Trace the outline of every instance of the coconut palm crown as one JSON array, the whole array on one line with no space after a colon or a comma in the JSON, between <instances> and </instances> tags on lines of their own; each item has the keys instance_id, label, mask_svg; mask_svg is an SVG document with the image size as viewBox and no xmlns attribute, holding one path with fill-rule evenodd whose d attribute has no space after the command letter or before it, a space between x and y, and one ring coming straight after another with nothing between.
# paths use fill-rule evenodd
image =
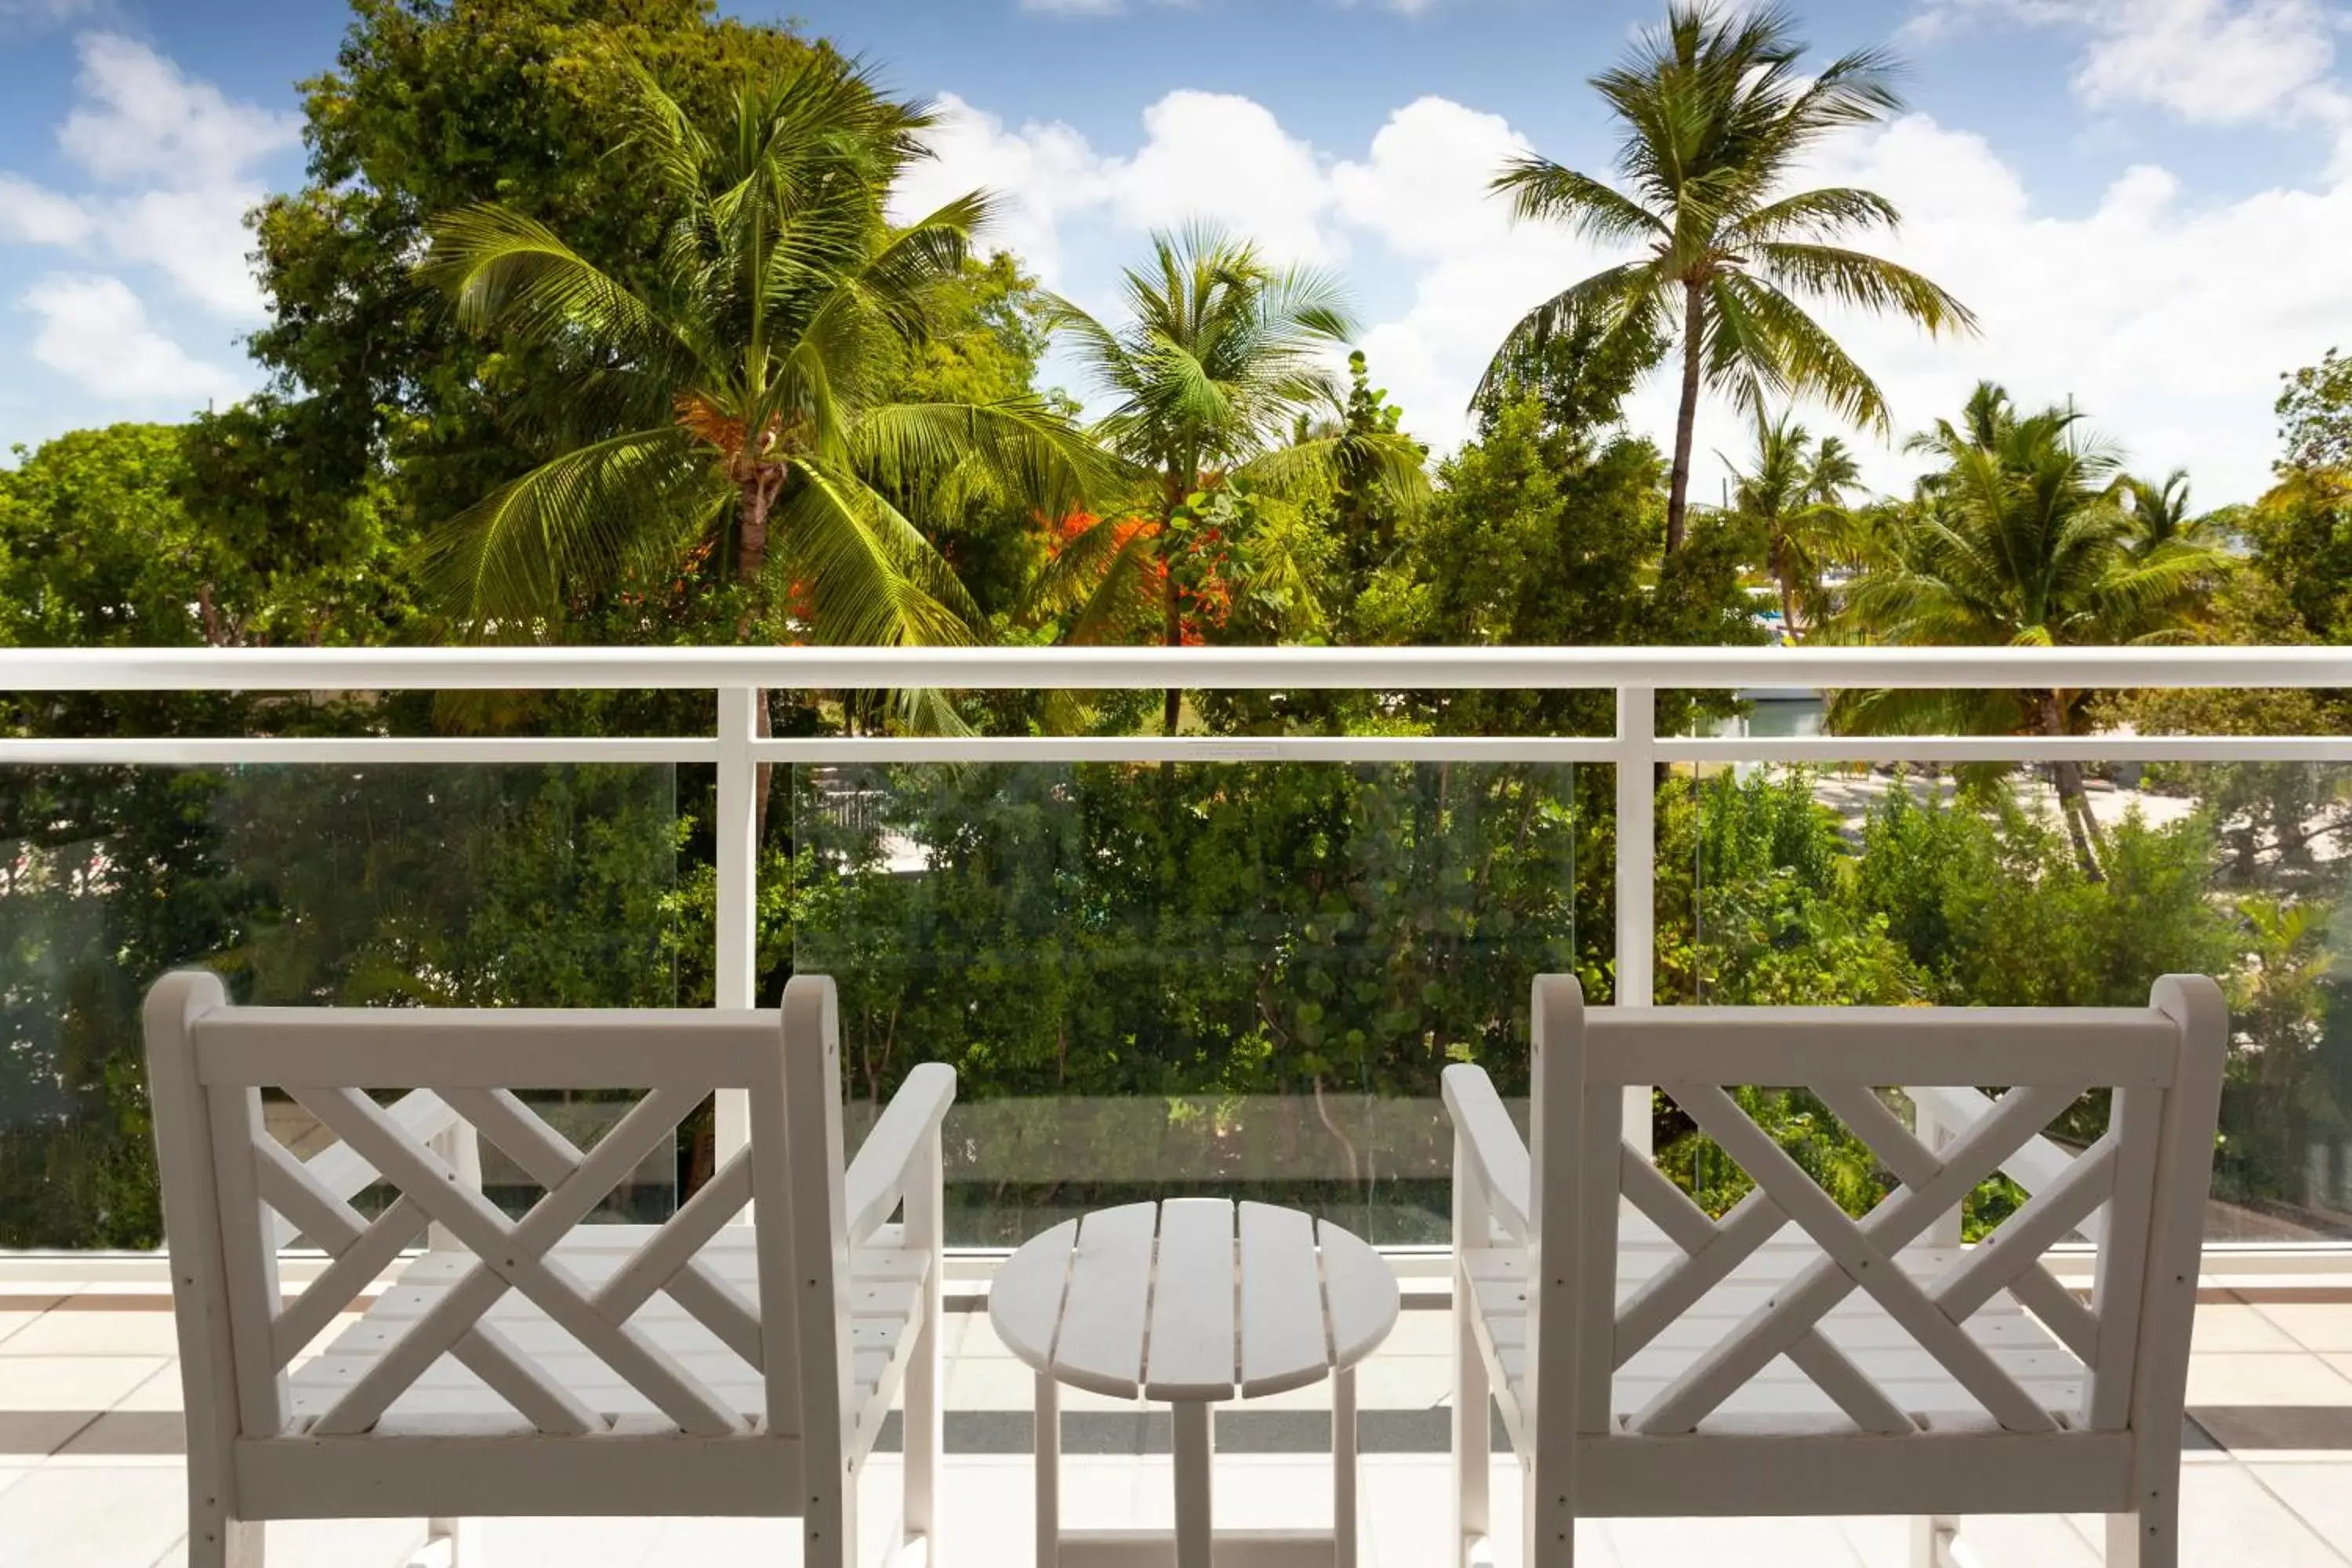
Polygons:
<instances>
[{"instance_id":1,"label":"coconut palm crown","mask_svg":"<svg viewBox=\"0 0 2352 1568\"><path fill-rule=\"evenodd\" d=\"M1858 187L1784 188L1804 160L1832 133L1881 121L1900 110L1894 57L1875 48L1846 54L1808 76L1799 67L1806 50L1787 11L1676 3L1624 62L1591 79L1621 126L1615 184L1531 153L1512 160L1492 183L1519 219L1557 221L1603 247L1638 247L1642 253L1576 282L1524 315L1504 346L1542 342L1576 310L1593 308L1679 343L1680 394L1667 512L1667 550L1679 550L1685 537L1693 434L1701 388L1732 398L1760 418L1768 404L1796 396L1814 398L1848 421L1885 430L1891 419L1881 388L1800 301L1800 297L1911 319L1931 332L1973 330L1973 317L1953 296L1918 273L1849 246L1852 237L1896 226L1900 214L1885 197Z\"/></svg>"},{"instance_id":2,"label":"coconut palm crown","mask_svg":"<svg viewBox=\"0 0 2352 1568\"><path fill-rule=\"evenodd\" d=\"M923 152L926 109L886 98L856 64L815 50L795 67L741 84L726 112L699 124L642 68L632 68L625 156L644 171L647 200L673 215L646 288L628 287L530 216L493 204L440 216L420 272L452 297L461 321L479 331L558 345L581 370L565 393L554 455L440 527L428 541L428 563L449 613L475 634L509 639L547 635L572 595L640 573L672 574L682 561L710 552L757 604L781 610L785 636L838 644L971 641L972 609L951 572L903 508L947 484L997 484L1060 506L1099 472L1085 437L1034 397L983 404L900 402L890 395L908 352L931 330L936 293L961 269L991 204L975 192L904 225L891 223L884 207L895 181Z\"/></svg>"}]
</instances>

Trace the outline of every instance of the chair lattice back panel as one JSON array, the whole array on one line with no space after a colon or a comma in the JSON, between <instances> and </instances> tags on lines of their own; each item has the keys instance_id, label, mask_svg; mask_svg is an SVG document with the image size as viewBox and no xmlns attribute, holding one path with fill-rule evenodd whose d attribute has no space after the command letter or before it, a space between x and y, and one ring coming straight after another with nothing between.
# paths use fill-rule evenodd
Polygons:
<instances>
[{"instance_id":1,"label":"chair lattice back panel","mask_svg":"<svg viewBox=\"0 0 2352 1568\"><path fill-rule=\"evenodd\" d=\"M605 1030L535 1031L522 1016L442 1013L388 1048L382 1042L348 1073L320 1072L349 1050L308 1062L294 1041L198 1030L198 1066L212 1124L240 1429L252 1436L298 1430L320 1438L368 1433L412 1389L470 1376L541 1434L579 1436L610 1429L612 1407L648 1409L679 1432L703 1437L799 1431L801 1385L790 1289L763 1323L758 1282L794 1278L788 1224L737 1228L723 1268L714 1242L786 1163L755 1139L662 1225L620 1231L587 1222L715 1089L742 1087L782 1103L782 1054L775 1015L638 1014L634 1064ZM289 1366L429 1230L436 1267L402 1276L419 1310L370 1314L367 1354L353 1357L321 1409L292 1410ZM560 1088L608 1088L656 1079L586 1151L501 1084L536 1085L568 1049L581 1054ZM518 1219L504 1214L449 1157L468 1129L542 1189ZM262 1088L279 1088L340 1142L306 1162L264 1128ZM297 1232L332 1259L304 1290L288 1300L278 1282L276 1242ZM402 1097L386 1103L354 1083L319 1083L320 1077L376 1080L410 1056ZM389 1199L372 1219L348 1200L362 1185L377 1186ZM287 1011L248 1015L283 1036ZM648 1332L647 1309L672 1321ZM780 1219L792 1194L770 1193ZM780 1131L781 1114L755 1119Z\"/></svg>"},{"instance_id":2,"label":"chair lattice back panel","mask_svg":"<svg viewBox=\"0 0 2352 1568\"><path fill-rule=\"evenodd\" d=\"M1612 1340L1612 1370L1619 1372L1793 1227L1806 1261L1680 1372L1631 1417L1631 1429L1651 1435L1687 1432L1783 1356L1863 1430L1896 1435L1918 1430L1918 1418L1822 1329L1826 1317L1858 1293L1901 1330L1912 1362L1922 1354L2008 1431L2053 1432L2062 1421L1969 1325L1980 1310L2005 1292L2088 1367L2095 1363L2104 1326L2097 1308L2081 1303L2044 1267L2043 1253L2115 1200L2118 1175L2135 1154L2152 1166L2153 1134L2130 1141L2123 1125L2112 1130L1972 1248L1922 1279L1918 1264L1930 1255L1910 1250L1937 1216L1951 1210L2073 1105L2086 1086L2035 1086L2014 1090L1941 1152L1929 1152L1867 1087L1827 1084L1813 1090L1899 1184L1864 1216L1853 1217L1718 1085L1665 1084L1668 1093L1756 1184L1720 1221L1710 1218L1640 1154L1620 1148L1621 1194L1683 1252L1618 1304ZM2089 1400L2065 1421L2119 1426L2122 1410L2098 1411ZM2126 1232L2114 1239L2136 1247L2144 1239Z\"/></svg>"},{"instance_id":3,"label":"chair lattice back panel","mask_svg":"<svg viewBox=\"0 0 2352 1568\"><path fill-rule=\"evenodd\" d=\"M1578 1258L1577 1430L1657 1436L1688 1434L1746 1393L1748 1408L1783 1408L1791 1396L1750 1384L1804 1383L1863 1432L1895 1436L1945 1426L1956 1392L2003 1431L2118 1430L2127 1426L2167 1092L2181 1044L2179 1028L2152 1010L2032 1017L2021 1011L1671 1009L1639 1015L1581 1012L1538 1032L1574 1042L1564 1062L1537 1053L1538 1125L1580 1127L1576 1157L1547 1170L1538 1132L1536 1204L1570 1205L1573 1232L1536 1223L1544 1245L1569 1243ZM1863 1215L1851 1215L1738 1102L1735 1085L1807 1088L1864 1146L1893 1188ZM1625 1083L1656 1083L1755 1184L1719 1219L1711 1216L1622 1137L1613 1105ZM1929 1247L1928 1231L1982 1183L2030 1157L2037 1170L2058 1172L1972 1247ZM1932 1149L1881 1098L1885 1085L1965 1083L1981 1112ZM2094 1229L2102 1236L2100 1278L2088 1305L2062 1284L2043 1261L2053 1244ZM2068 1162L2045 1137L2053 1122L2096 1088L2115 1090L2106 1131ZM1635 1214L1663 1237L1664 1260L1618 1287L1621 1227ZM1972 1086L2006 1082L2013 1087L1988 1100Z\"/></svg>"}]
</instances>

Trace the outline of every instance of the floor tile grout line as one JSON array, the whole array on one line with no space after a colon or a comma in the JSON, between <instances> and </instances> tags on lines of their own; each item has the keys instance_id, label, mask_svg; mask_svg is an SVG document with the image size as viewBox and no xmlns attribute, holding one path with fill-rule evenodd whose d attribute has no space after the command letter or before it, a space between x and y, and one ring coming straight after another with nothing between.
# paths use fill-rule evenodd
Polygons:
<instances>
[{"instance_id":1,"label":"floor tile grout line","mask_svg":"<svg viewBox=\"0 0 2352 1568\"><path fill-rule=\"evenodd\" d=\"M2316 1345L2311 1344L2286 1323L2273 1317L2265 1309L2265 1302L2249 1300L2244 1303L2266 1324L2285 1336L2304 1352L2321 1357L2338 1352L2326 1351ZM2284 1305L2295 1303L2271 1303L2271 1305Z\"/></svg>"},{"instance_id":2,"label":"floor tile grout line","mask_svg":"<svg viewBox=\"0 0 2352 1568\"><path fill-rule=\"evenodd\" d=\"M2352 1560L2339 1545L2303 1515L2285 1497L2269 1485L2256 1465L2238 1458L2233 1451L2232 1461L2247 1473L2248 1477L2263 1494L2273 1500L2331 1556L2341 1563L2352 1564Z\"/></svg>"}]
</instances>

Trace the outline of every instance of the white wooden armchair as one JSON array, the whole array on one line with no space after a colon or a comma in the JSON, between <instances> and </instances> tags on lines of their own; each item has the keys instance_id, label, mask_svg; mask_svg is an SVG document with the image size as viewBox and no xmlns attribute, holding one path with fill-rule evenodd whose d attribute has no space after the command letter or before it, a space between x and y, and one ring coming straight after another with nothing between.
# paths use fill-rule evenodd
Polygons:
<instances>
[{"instance_id":1,"label":"white wooden armchair","mask_svg":"<svg viewBox=\"0 0 2352 1568\"><path fill-rule=\"evenodd\" d=\"M836 1006L831 981L804 975L788 984L781 1011L297 1009L232 1006L210 973L171 973L149 994L145 1028L187 1414L191 1568L259 1568L263 1520L410 1517L432 1521L443 1558L467 1556L457 1521L485 1516L802 1516L810 1568L857 1565L857 1484L893 1394L905 1386L904 1530L878 1554L894 1563L928 1561L940 1441L940 1122L955 1093L952 1068L919 1066L845 1169ZM664 1225L581 1224L707 1094L748 1089L752 1139ZM585 1153L514 1098L530 1089L640 1089L643 1097ZM463 1152L478 1131L546 1191L519 1222L485 1201ZM342 1142L304 1163L264 1129L261 1088L281 1087ZM297 1233L334 1259L298 1298L281 1297L277 1247ZM398 1265L397 1279L315 1359L299 1360L374 1281ZM348 1201L381 1179L397 1194L372 1222ZM759 1224L728 1223L756 1202Z\"/></svg>"},{"instance_id":2,"label":"white wooden armchair","mask_svg":"<svg viewBox=\"0 0 2352 1568\"><path fill-rule=\"evenodd\" d=\"M1522 1562L1529 1568L1569 1568L1577 1516L1913 1514L1919 1568L1966 1562L1957 1533L1962 1513L2105 1514L2107 1563L2118 1568L2169 1568L2178 1562L2179 1476L2186 1368L2228 1026L2219 987L2202 976L2165 977L2146 1009L1585 1008L1574 978L1552 974L1534 985L1531 1140L1523 1144L1483 1070L1449 1068L1443 1089L1455 1131L1455 1444L1458 1562L1487 1562L1490 1394L1525 1476ZM1809 1087L1900 1184L1859 1222L1849 1217L1726 1092L1736 1085ZM1622 1139L1624 1086L1657 1083L1757 1184L1720 1221L1711 1218ZM2032 1197L1974 1247L1958 1246L1957 1205L1996 1169L2016 1172ZM2114 1090L2108 1131L2071 1160L2041 1136L2054 1118L2095 1087ZM2094 1290L2085 1305L2042 1266L2045 1249L2087 1229L2098 1237ZM1916 1084L1942 1147L1916 1138L1875 1091Z\"/></svg>"}]
</instances>

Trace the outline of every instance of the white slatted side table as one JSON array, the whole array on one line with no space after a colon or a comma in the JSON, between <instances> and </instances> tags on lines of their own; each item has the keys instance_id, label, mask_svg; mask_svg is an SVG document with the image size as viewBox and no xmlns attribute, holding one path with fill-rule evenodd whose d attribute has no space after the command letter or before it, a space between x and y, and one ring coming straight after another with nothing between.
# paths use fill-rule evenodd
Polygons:
<instances>
[{"instance_id":1,"label":"white slatted side table","mask_svg":"<svg viewBox=\"0 0 2352 1568\"><path fill-rule=\"evenodd\" d=\"M1060 1383L1117 1398L1166 1401L1174 1419L1176 1568L1211 1568L1211 1407L1333 1380L1334 1531L1214 1535L1219 1543L1247 1550L1250 1563L1311 1563L1353 1568L1357 1559L1355 1365L1386 1339L1399 1310L1398 1285L1387 1266L1369 1246L1348 1231L1299 1212L1255 1203L1185 1198L1102 1210L1056 1226L1024 1245L999 1270L990 1294L992 1324L1006 1346L1036 1372L1037 1535L1039 1568L1167 1561L1166 1532L1063 1533L1058 1501Z\"/></svg>"}]
</instances>

